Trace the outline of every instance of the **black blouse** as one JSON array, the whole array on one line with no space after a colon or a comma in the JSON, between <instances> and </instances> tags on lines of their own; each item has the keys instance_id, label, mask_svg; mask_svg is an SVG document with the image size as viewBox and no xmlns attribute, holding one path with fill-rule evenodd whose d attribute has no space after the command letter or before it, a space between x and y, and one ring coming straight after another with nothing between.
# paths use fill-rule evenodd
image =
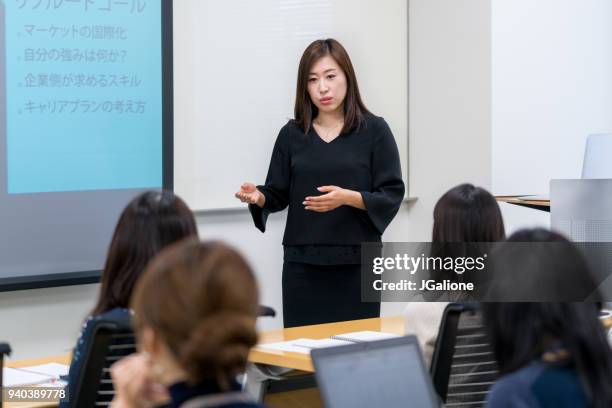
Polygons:
<instances>
[{"instance_id":1,"label":"black blouse","mask_svg":"<svg viewBox=\"0 0 612 408\"><path fill-rule=\"evenodd\" d=\"M382 234L399 209L405 190L402 178L398 149L390 129L384 119L368 113L365 126L361 130L343 134L328 143L322 140L313 128L306 134L294 121L289 121L280 131L275 144L265 184L257 187L265 196L264 208L253 205L249 206L256 227L264 233L268 214L289 207L283 242L285 249L285 261L306 261L316 257L330 258L329 262L319 263L354 263L341 261L343 254L353 253L352 259L359 259L354 257L355 251L363 242L380 242ZM333 185L360 192L366 207L366 211L345 205L324 213L305 210L303 202L307 196L322 195L316 188L325 185Z\"/></svg>"}]
</instances>

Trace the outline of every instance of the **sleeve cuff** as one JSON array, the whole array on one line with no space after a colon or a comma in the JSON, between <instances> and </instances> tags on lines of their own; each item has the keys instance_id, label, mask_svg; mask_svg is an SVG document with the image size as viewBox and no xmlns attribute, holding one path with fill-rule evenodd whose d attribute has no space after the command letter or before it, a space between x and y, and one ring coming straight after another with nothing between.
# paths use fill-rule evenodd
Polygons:
<instances>
[{"instance_id":1,"label":"sleeve cuff","mask_svg":"<svg viewBox=\"0 0 612 408\"><path fill-rule=\"evenodd\" d=\"M267 219L269 214L269 211L254 204L249 204L248 207L253 219L253 221L257 229L259 229L262 233L265 232Z\"/></svg>"},{"instance_id":2,"label":"sleeve cuff","mask_svg":"<svg viewBox=\"0 0 612 408\"><path fill-rule=\"evenodd\" d=\"M390 220L386 220L380 213L382 210L378 204L377 206L377 199L373 193L366 191L360 191L368 217L377 231L381 237Z\"/></svg>"}]
</instances>

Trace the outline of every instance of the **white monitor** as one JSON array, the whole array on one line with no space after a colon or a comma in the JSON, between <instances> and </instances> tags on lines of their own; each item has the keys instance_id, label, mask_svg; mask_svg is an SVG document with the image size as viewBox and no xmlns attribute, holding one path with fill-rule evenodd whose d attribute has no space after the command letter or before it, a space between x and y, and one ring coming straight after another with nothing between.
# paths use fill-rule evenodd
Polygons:
<instances>
[{"instance_id":1,"label":"white monitor","mask_svg":"<svg viewBox=\"0 0 612 408\"><path fill-rule=\"evenodd\" d=\"M585 151L583 163L582 174L582 179L612 179L612 134L592 134L588 136Z\"/></svg>"}]
</instances>

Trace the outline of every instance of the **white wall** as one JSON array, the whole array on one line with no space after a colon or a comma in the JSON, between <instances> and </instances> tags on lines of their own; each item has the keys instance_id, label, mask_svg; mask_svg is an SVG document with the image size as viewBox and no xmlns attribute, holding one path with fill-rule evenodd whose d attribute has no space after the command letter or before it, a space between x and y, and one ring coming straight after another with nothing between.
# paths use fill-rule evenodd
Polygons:
<instances>
[{"instance_id":1,"label":"white wall","mask_svg":"<svg viewBox=\"0 0 612 408\"><path fill-rule=\"evenodd\" d=\"M451 186L467 181L489 188L491 183L491 133L490 10L489 0L411 0L409 10L409 128L410 136L409 173L410 195L418 197L416 202L404 205L383 238L388 241L424 241L430 238L433 205L439 196ZM47 289L0 294L0 325L3 329L1 337L12 342L15 359L62 353L73 345L80 321L86 312L93 306L97 285ZM198 214L198 223L202 237L223 239L241 248L253 265L259 277L263 293L262 302L280 310L280 274L282 263L281 240L285 215L274 215L269 220L267 233L261 234L253 227L248 212L227 214ZM402 304L384 304L383 314L398 313ZM263 322L264 327L280 326L281 317Z\"/></svg>"},{"instance_id":2,"label":"white wall","mask_svg":"<svg viewBox=\"0 0 612 408\"><path fill-rule=\"evenodd\" d=\"M340 41L349 52L359 81L360 91L371 112L384 116L393 131L404 167L407 162L407 37L407 0L257 0L181 0L174 3L175 36L174 40L175 190L192 208L201 210L242 208L241 203L234 198L235 191L243 181L264 182L272 149L279 130L293 114L297 70L302 52L314 39L333 37ZM367 22L356 29L356 22Z\"/></svg>"},{"instance_id":3,"label":"white wall","mask_svg":"<svg viewBox=\"0 0 612 408\"><path fill-rule=\"evenodd\" d=\"M440 196L451 187L464 182L470 182L487 188L491 186L490 129L490 8L488 0L410 0L409 8L409 195L418 198L416 202L401 208L398 215L383 237L385 241L409 241L417 242L430 240L433 221L433 207ZM383 305L382 314L398 314L404 306L399 303L388 303Z\"/></svg>"},{"instance_id":4,"label":"white wall","mask_svg":"<svg viewBox=\"0 0 612 408\"><path fill-rule=\"evenodd\" d=\"M612 3L608 0L493 0L491 13L492 29L492 163L493 189L496 194L548 194L550 178L579 178L587 134L612 132ZM502 208L509 232L521 227L537 225L548 227L550 222L548 214L505 204Z\"/></svg>"}]
</instances>

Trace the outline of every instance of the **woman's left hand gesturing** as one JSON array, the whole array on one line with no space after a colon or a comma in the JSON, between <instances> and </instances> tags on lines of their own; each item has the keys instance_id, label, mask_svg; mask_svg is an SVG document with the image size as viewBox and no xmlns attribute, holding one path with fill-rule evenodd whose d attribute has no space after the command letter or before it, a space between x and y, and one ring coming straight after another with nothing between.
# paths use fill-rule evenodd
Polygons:
<instances>
[{"instance_id":1,"label":"woman's left hand gesturing","mask_svg":"<svg viewBox=\"0 0 612 408\"><path fill-rule=\"evenodd\" d=\"M326 194L318 196L308 196L303 203L306 210L318 212L327 212L335 209L343 205L349 205L358 208L365 209L362 198L360 193L355 191L344 189L340 187L331 185L333 186L322 186L317 188L317 190Z\"/></svg>"}]
</instances>

